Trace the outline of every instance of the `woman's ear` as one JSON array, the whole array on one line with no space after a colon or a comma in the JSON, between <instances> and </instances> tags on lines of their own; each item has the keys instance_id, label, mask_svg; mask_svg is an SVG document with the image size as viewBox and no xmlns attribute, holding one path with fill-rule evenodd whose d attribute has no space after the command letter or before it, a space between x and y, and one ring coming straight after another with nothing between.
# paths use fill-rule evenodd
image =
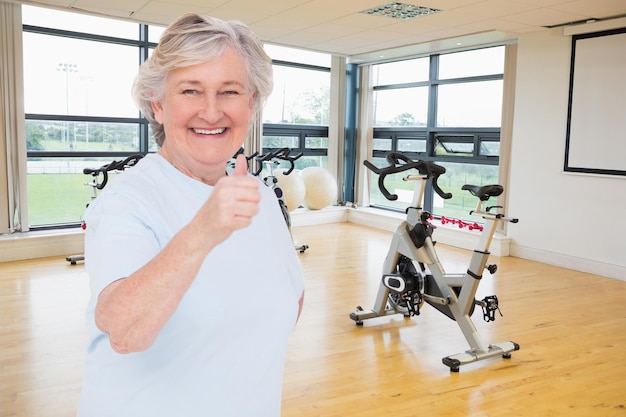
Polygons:
<instances>
[{"instance_id":1,"label":"woman's ear","mask_svg":"<svg viewBox=\"0 0 626 417\"><path fill-rule=\"evenodd\" d=\"M163 110L163 108L161 102L157 102L153 101L152 100L151 105L154 114L154 118L158 123L163 124L162 116Z\"/></svg>"},{"instance_id":2,"label":"woman's ear","mask_svg":"<svg viewBox=\"0 0 626 417\"><path fill-rule=\"evenodd\" d=\"M254 92L253 92L250 99L249 104L251 110L254 110L255 108L256 97L258 93L256 91Z\"/></svg>"}]
</instances>

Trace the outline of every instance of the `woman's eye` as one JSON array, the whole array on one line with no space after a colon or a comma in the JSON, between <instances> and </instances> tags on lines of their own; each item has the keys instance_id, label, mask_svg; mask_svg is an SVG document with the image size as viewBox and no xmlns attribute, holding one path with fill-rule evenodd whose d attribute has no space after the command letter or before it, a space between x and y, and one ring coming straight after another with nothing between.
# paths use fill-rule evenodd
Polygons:
<instances>
[{"instance_id":1,"label":"woman's eye","mask_svg":"<svg viewBox=\"0 0 626 417\"><path fill-rule=\"evenodd\" d=\"M222 95L226 97L236 97L240 95L241 94L237 91L232 90L228 90L223 92L222 91Z\"/></svg>"},{"instance_id":2,"label":"woman's eye","mask_svg":"<svg viewBox=\"0 0 626 417\"><path fill-rule=\"evenodd\" d=\"M185 89L187 90L183 90L183 95L193 95L197 94L197 90L189 89Z\"/></svg>"}]
</instances>

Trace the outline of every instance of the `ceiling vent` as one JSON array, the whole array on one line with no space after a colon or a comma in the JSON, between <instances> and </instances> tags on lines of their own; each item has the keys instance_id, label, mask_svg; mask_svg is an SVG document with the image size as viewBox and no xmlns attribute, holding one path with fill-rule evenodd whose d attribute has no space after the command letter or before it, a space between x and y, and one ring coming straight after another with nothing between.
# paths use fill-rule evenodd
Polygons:
<instances>
[{"instance_id":1,"label":"ceiling vent","mask_svg":"<svg viewBox=\"0 0 626 417\"><path fill-rule=\"evenodd\" d=\"M442 10L425 7L415 5L396 2L391 2L362 11L359 13L377 16L383 16L403 20L410 19L439 12Z\"/></svg>"}]
</instances>

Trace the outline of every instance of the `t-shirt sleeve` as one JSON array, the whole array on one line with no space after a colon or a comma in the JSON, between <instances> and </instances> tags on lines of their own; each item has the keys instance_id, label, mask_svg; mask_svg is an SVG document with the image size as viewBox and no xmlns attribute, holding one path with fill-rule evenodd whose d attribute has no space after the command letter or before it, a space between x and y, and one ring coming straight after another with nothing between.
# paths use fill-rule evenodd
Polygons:
<instances>
[{"instance_id":1,"label":"t-shirt sleeve","mask_svg":"<svg viewBox=\"0 0 626 417\"><path fill-rule=\"evenodd\" d=\"M102 195L91 204L86 215L85 246L85 263L90 278L92 294L99 294L106 286L115 281L128 276L140 268L152 259L161 250L160 243L151 229L145 221L145 214L136 206L126 199L115 194Z\"/></svg>"}]
</instances>

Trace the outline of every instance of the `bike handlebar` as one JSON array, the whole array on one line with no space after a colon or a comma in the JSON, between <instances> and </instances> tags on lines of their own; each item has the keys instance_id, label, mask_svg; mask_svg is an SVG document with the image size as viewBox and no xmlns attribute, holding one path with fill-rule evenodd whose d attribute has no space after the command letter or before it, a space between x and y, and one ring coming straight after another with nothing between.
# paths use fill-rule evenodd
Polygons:
<instances>
[{"instance_id":1,"label":"bike handlebar","mask_svg":"<svg viewBox=\"0 0 626 417\"><path fill-rule=\"evenodd\" d=\"M117 161L115 160L98 168L83 168L83 174L88 175L92 175L94 178L101 174L103 175L103 179L101 183L96 183L95 187L99 190L102 190L106 185L108 181L108 171L122 171L126 169L135 165L143 156L142 154L134 154L121 161Z\"/></svg>"},{"instance_id":2,"label":"bike handlebar","mask_svg":"<svg viewBox=\"0 0 626 417\"><path fill-rule=\"evenodd\" d=\"M380 169L367 160L364 161L364 165L373 172L379 175L378 182L379 188L387 200L394 201L398 199L397 194L393 194L388 191L384 184L385 177L390 174L400 173L408 170L415 169L422 175L426 176L426 179L432 179L432 184L435 191L438 195L444 199L450 199L453 193L446 193L440 188L437 182L439 176L446 172L445 167L438 165L431 161L413 160L401 153L395 152L387 154L386 159L389 165Z\"/></svg>"},{"instance_id":3,"label":"bike handlebar","mask_svg":"<svg viewBox=\"0 0 626 417\"><path fill-rule=\"evenodd\" d=\"M284 175L289 175L295 168L294 162L301 157L303 153L299 153L294 156L290 156L291 149L286 147L269 152L266 154L256 156L254 153L254 158L259 164L258 168L254 173L255 177L259 175L263 168L262 162L270 161L276 158L282 160L289 162L290 166L287 171L284 172Z\"/></svg>"}]
</instances>

